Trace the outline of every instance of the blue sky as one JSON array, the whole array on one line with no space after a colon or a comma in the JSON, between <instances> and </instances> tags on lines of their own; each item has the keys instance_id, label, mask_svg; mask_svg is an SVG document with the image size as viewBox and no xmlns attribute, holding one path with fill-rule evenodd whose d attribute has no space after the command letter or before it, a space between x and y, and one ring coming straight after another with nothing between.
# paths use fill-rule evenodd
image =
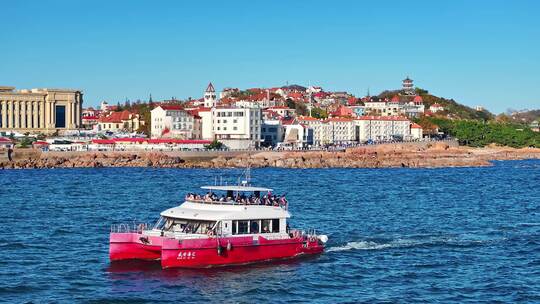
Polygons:
<instances>
[{"instance_id":1,"label":"blue sky","mask_svg":"<svg viewBox=\"0 0 540 304\"><path fill-rule=\"evenodd\" d=\"M50 87L81 88L85 94L85 105L97 105L102 99L114 103L118 101L144 99L151 93L154 99L200 97L208 82L212 81L218 90L230 86L243 88L279 86L286 83L317 84L328 90L346 90L359 96L364 95L368 87L374 93L399 87L402 79L408 75L415 80L416 85L438 95L455 99L470 106L483 105L497 114L507 109L540 108L540 1L413 1L96 1L22 1L0 0L2 11L0 22L0 85L11 85L19 88Z\"/></svg>"}]
</instances>

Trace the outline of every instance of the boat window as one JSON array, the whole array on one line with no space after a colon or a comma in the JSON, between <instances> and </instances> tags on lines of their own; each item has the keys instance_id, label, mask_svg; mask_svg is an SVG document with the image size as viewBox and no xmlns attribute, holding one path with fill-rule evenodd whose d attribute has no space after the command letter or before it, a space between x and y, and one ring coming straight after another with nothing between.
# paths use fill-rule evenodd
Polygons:
<instances>
[{"instance_id":1,"label":"boat window","mask_svg":"<svg viewBox=\"0 0 540 304\"><path fill-rule=\"evenodd\" d=\"M248 229L249 221L245 220L243 221L238 221L238 234L246 234L248 233Z\"/></svg>"},{"instance_id":2,"label":"boat window","mask_svg":"<svg viewBox=\"0 0 540 304\"><path fill-rule=\"evenodd\" d=\"M251 221L250 222L250 233L254 234L259 233L260 233L259 228L259 221L257 220L253 220Z\"/></svg>"},{"instance_id":3,"label":"boat window","mask_svg":"<svg viewBox=\"0 0 540 304\"><path fill-rule=\"evenodd\" d=\"M165 225L166 221L164 217L162 216L161 216L154 226L153 229L161 230Z\"/></svg>"},{"instance_id":4,"label":"boat window","mask_svg":"<svg viewBox=\"0 0 540 304\"><path fill-rule=\"evenodd\" d=\"M192 221L184 219L174 219L168 218L163 228L163 230L167 231L188 233L199 234L206 234L210 230L214 228L216 222L212 221Z\"/></svg>"},{"instance_id":5,"label":"boat window","mask_svg":"<svg viewBox=\"0 0 540 304\"><path fill-rule=\"evenodd\" d=\"M272 219L272 233L273 231L275 233L280 232L280 226L279 228L280 220L278 219Z\"/></svg>"},{"instance_id":6,"label":"boat window","mask_svg":"<svg viewBox=\"0 0 540 304\"><path fill-rule=\"evenodd\" d=\"M271 220L265 219L267 220L262 220L262 233L270 233L270 226Z\"/></svg>"},{"instance_id":7,"label":"boat window","mask_svg":"<svg viewBox=\"0 0 540 304\"><path fill-rule=\"evenodd\" d=\"M233 221L232 224L232 233L233 235L237 234L237 221Z\"/></svg>"}]
</instances>

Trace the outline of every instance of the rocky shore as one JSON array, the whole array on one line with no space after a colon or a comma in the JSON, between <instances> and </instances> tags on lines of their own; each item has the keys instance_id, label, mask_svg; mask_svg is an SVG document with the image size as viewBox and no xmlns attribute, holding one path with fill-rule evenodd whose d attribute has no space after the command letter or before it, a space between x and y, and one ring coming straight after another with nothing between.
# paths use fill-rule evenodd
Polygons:
<instances>
[{"instance_id":1,"label":"rocky shore","mask_svg":"<svg viewBox=\"0 0 540 304\"><path fill-rule=\"evenodd\" d=\"M352 148L345 151L335 152L322 151L286 152L263 151L244 153L240 152L232 153L200 153L146 152L44 152L32 150L16 151L14 160L0 159L0 169L69 168L130 167L185 168L227 168L244 167L248 164L253 167L306 168L385 168L400 167L423 168L489 166L493 160L540 159L540 149L516 149L504 147L473 148L452 146L447 143L437 142L423 145L413 144L392 144Z\"/></svg>"}]
</instances>

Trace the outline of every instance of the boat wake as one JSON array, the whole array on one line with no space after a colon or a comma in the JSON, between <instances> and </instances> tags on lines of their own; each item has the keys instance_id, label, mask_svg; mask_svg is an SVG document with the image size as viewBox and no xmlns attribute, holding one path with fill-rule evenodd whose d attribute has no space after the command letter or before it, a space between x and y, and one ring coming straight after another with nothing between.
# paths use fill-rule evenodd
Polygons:
<instances>
[{"instance_id":1,"label":"boat wake","mask_svg":"<svg viewBox=\"0 0 540 304\"><path fill-rule=\"evenodd\" d=\"M360 241L358 242L349 242L342 246L337 246L328 248L326 251L329 252L334 252L352 250L372 250L383 249L388 248L393 246L390 244L379 244L375 242L369 241Z\"/></svg>"},{"instance_id":2,"label":"boat wake","mask_svg":"<svg viewBox=\"0 0 540 304\"><path fill-rule=\"evenodd\" d=\"M345 245L330 247L325 252L336 252L354 250L379 250L391 248L402 248L425 247L437 246L460 247L468 247L481 246L500 241L504 241L508 238L492 239L487 239L485 238L481 239L461 238L453 236L444 236L440 237L431 237L423 239L397 239L386 242L364 241L359 241L347 242Z\"/></svg>"}]
</instances>

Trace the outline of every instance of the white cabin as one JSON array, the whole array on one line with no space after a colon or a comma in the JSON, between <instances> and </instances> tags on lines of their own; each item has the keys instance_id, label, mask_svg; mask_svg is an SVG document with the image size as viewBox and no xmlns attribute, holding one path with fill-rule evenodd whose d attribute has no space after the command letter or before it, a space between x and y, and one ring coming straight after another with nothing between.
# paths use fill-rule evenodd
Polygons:
<instances>
[{"instance_id":1,"label":"white cabin","mask_svg":"<svg viewBox=\"0 0 540 304\"><path fill-rule=\"evenodd\" d=\"M216 235L220 237L249 236L263 236L268 239L285 237L288 233L287 219L291 217L285 206L266 205L260 204L239 203L234 198L249 192L254 193L250 196L261 198L261 193L270 193L273 189L247 186L204 186L200 187L212 193L216 191L223 191L227 194L222 196L220 200L202 199L188 199L179 206L168 209L161 213L161 218L152 230L144 231L149 235L161 235L179 239L192 238L206 238L210 235Z\"/></svg>"}]
</instances>

